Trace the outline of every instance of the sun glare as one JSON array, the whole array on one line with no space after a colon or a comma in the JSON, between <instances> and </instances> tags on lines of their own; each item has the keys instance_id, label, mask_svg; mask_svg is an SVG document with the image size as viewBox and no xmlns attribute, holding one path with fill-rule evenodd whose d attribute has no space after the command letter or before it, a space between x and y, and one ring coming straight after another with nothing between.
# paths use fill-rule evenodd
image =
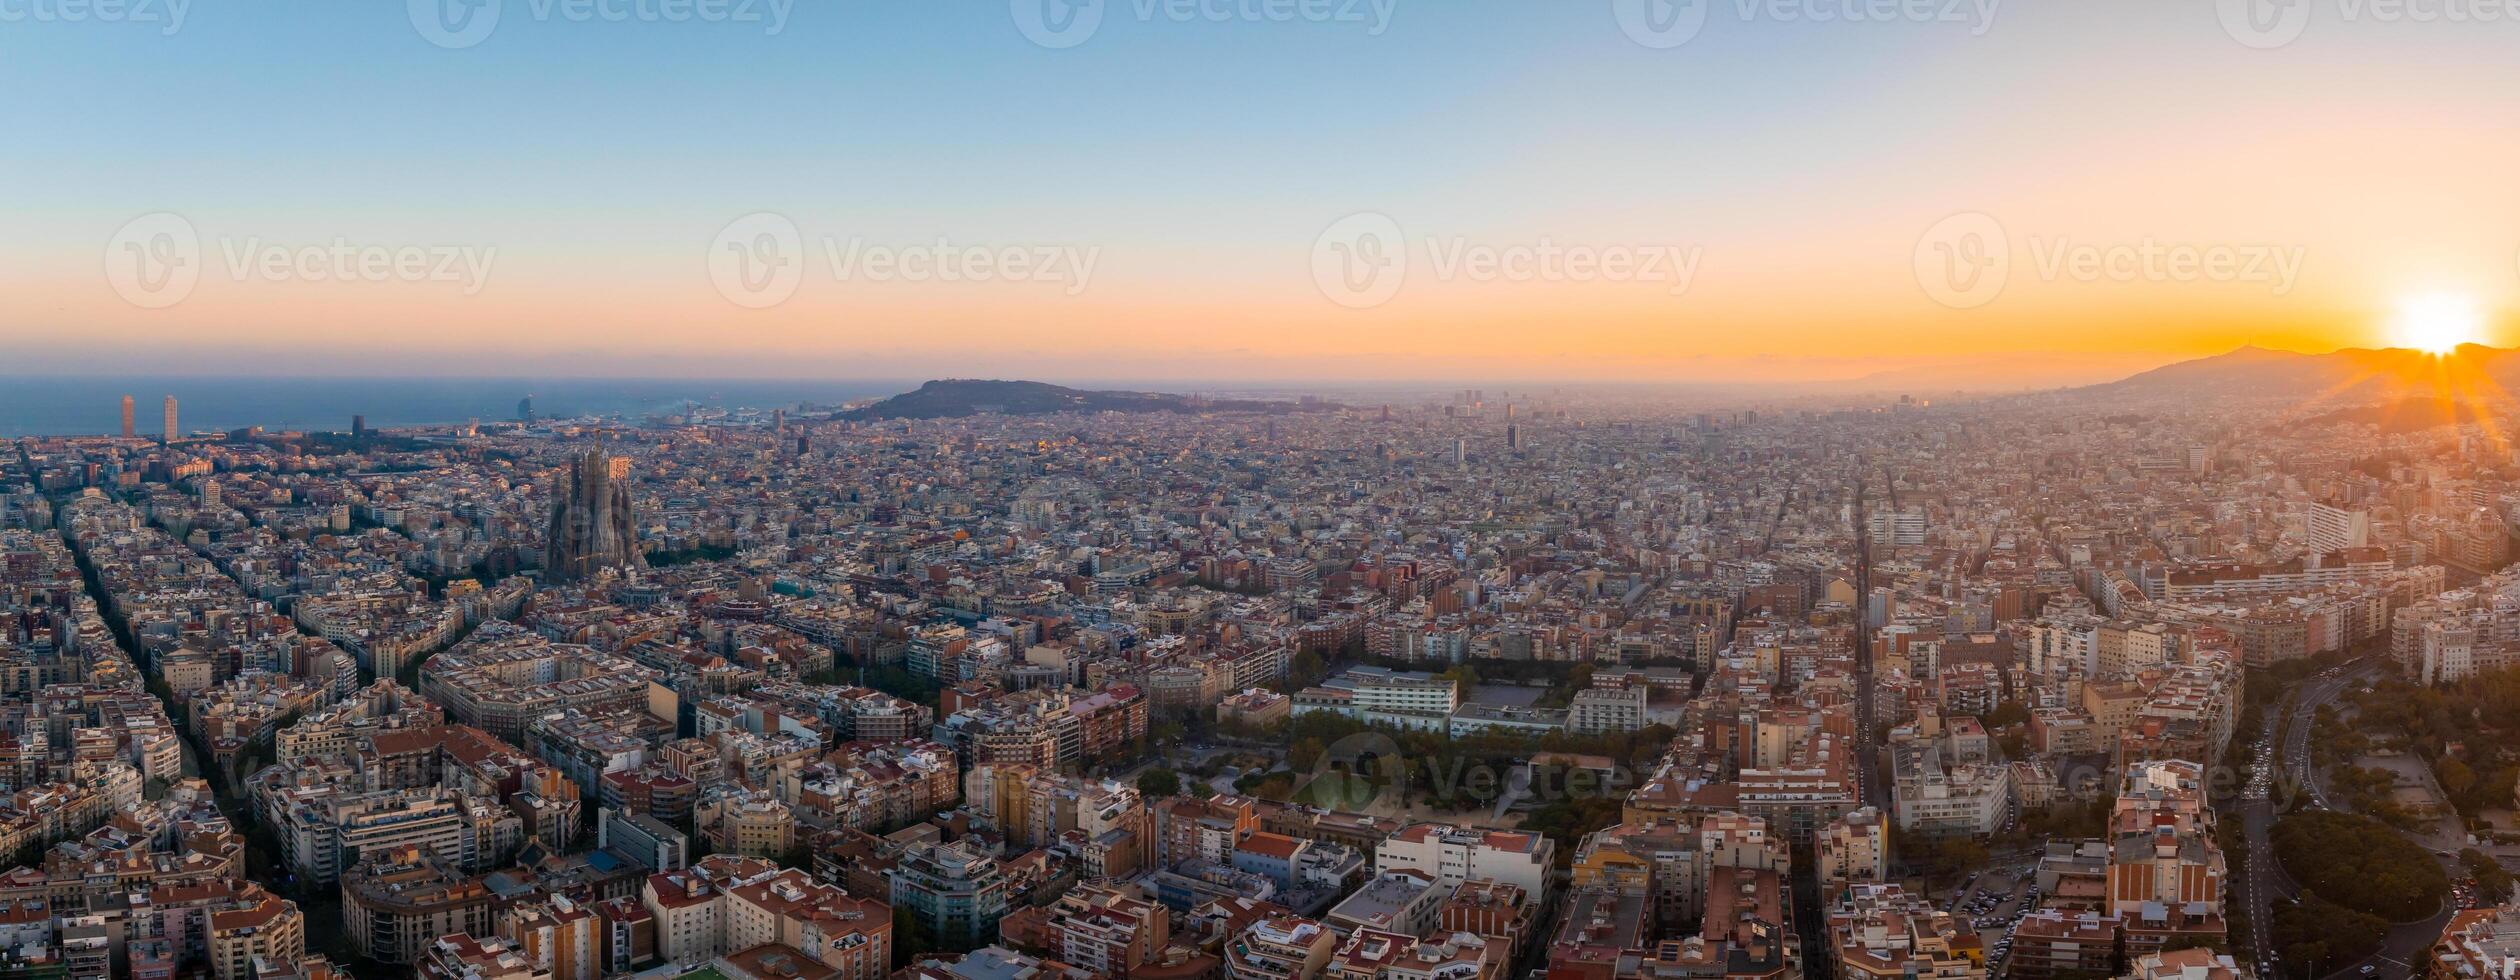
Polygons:
<instances>
[{"instance_id":1,"label":"sun glare","mask_svg":"<svg viewBox=\"0 0 2520 980\"><path fill-rule=\"evenodd\" d=\"M2408 298L2400 303L2392 328L2394 345L2428 352L2439 355L2453 353L2461 344L2481 342L2484 318L2474 303L2466 297L2448 294L2430 294Z\"/></svg>"}]
</instances>

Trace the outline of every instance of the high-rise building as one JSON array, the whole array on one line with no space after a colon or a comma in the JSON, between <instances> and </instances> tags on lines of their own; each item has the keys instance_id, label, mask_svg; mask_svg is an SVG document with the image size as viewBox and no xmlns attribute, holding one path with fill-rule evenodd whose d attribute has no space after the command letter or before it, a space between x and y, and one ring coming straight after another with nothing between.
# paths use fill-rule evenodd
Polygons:
<instances>
[{"instance_id":1,"label":"high-rise building","mask_svg":"<svg viewBox=\"0 0 2520 980\"><path fill-rule=\"evenodd\" d=\"M121 437L127 439L134 438L136 434L135 423L135 399L129 395L122 396L120 405Z\"/></svg>"},{"instance_id":2,"label":"high-rise building","mask_svg":"<svg viewBox=\"0 0 2520 980\"><path fill-rule=\"evenodd\" d=\"M1508 451L1519 452L1525 448L1523 430L1519 424L1509 424L1506 428L1506 438Z\"/></svg>"},{"instance_id":3,"label":"high-rise building","mask_svg":"<svg viewBox=\"0 0 2520 980\"><path fill-rule=\"evenodd\" d=\"M399 846L379 849L363 854L357 864L343 872L338 890L343 907L344 939L360 956L395 965L411 964L425 956L431 943L439 937L455 933L489 936L501 901L481 877L466 873L455 863L426 848Z\"/></svg>"},{"instance_id":4,"label":"high-rise building","mask_svg":"<svg viewBox=\"0 0 2520 980\"><path fill-rule=\"evenodd\" d=\"M2228 869L2215 832L2216 814L2206 800L2204 766L2186 761L2158 761L2128 765L2109 823L2110 857L2106 871L2107 903L2104 912L2123 921L2129 953L2154 952L2181 935L2198 935L2218 946L2226 934L2224 893Z\"/></svg>"},{"instance_id":5,"label":"high-rise building","mask_svg":"<svg viewBox=\"0 0 2520 980\"><path fill-rule=\"evenodd\" d=\"M165 398L163 406L163 440L170 445L177 437L179 432L177 399L170 394Z\"/></svg>"},{"instance_id":6,"label":"high-rise building","mask_svg":"<svg viewBox=\"0 0 2520 980\"><path fill-rule=\"evenodd\" d=\"M1875 510L1866 514L1871 544L1875 547L1915 547L1924 545L1928 528L1927 516L1921 508L1912 508L1903 511Z\"/></svg>"},{"instance_id":7,"label":"high-rise building","mask_svg":"<svg viewBox=\"0 0 2520 980\"><path fill-rule=\"evenodd\" d=\"M533 397L529 394L521 399L517 404L517 417L521 420L529 423L534 420Z\"/></svg>"},{"instance_id":8,"label":"high-rise building","mask_svg":"<svg viewBox=\"0 0 2520 980\"><path fill-rule=\"evenodd\" d=\"M624 569L636 567L642 562L636 546L630 491L626 482L626 460L616 462L598 449L573 457L567 472L555 488L555 501L547 530L544 561L545 574L555 581L583 580L603 568Z\"/></svg>"},{"instance_id":9,"label":"high-rise building","mask_svg":"<svg viewBox=\"0 0 2520 980\"><path fill-rule=\"evenodd\" d=\"M2310 506L2306 521L2306 535L2312 553L2322 555L2345 548L2367 546L2370 542L2370 516L2366 511L2344 509L2324 504L2315 503Z\"/></svg>"},{"instance_id":10,"label":"high-rise building","mask_svg":"<svg viewBox=\"0 0 2520 980\"><path fill-rule=\"evenodd\" d=\"M891 881L891 904L908 913L949 944L972 944L994 934L1008 905L1011 886L996 859L965 843L919 845L902 854Z\"/></svg>"},{"instance_id":11,"label":"high-rise building","mask_svg":"<svg viewBox=\"0 0 2520 980\"><path fill-rule=\"evenodd\" d=\"M278 898L255 884L236 905L209 914L205 936L214 980L240 980L255 974L254 960L293 961L302 959L306 952L304 917L294 902Z\"/></svg>"},{"instance_id":12,"label":"high-rise building","mask_svg":"<svg viewBox=\"0 0 2520 980\"><path fill-rule=\"evenodd\" d=\"M354 414L352 418L352 426L351 433L354 439L363 438L366 434L366 426L363 414Z\"/></svg>"},{"instance_id":13,"label":"high-rise building","mask_svg":"<svg viewBox=\"0 0 2520 980\"><path fill-rule=\"evenodd\" d=\"M519 953L539 971L547 971L552 980L594 980L602 974L598 949L600 922L595 910L560 895L545 901L531 901L512 906L499 912L497 927L500 936L515 944Z\"/></svg>"},{"instance_id":14,"label":"high-rise building","mask_svg":"<svg viewBox=\"0 0 2520 980\"><path fill-rule=\"evenodd\" d=\"M1847 814L1828 824L1815 838L1817 872L1823 884L1823 894L1835 894L1849 885L1889 882L1887 856L1889 848L1886 823L1880 810L1867 807Z\"/></svg>"}]
</instances>

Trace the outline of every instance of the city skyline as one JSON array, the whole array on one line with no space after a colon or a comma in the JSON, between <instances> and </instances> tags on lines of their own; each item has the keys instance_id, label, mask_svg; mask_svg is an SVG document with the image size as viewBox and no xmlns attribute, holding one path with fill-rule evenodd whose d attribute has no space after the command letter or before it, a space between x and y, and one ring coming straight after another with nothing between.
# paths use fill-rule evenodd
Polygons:
<instances>
[{"instance_id":1,"label":"city skyline","mask_svg":"<svg viewBox=\"0 0 2520 980\"><path fill-rule=\"evenodd\" d=\"M2401 307L2436 296L2476 310L2474 339L2507 344L2520 277L2519 193L2495 177L2514 137L2474 121L2508 116L2512 24L2415 18L2376 7L2312 4L2268 34L2224 5L1706 4L1698 24L1653 4L1093 4L1091 20L1028 21L1028 3L788 8L764 1L676 19L629 5L484 4L475 20L399 9L193 10L178 22L26 21L0 77L30 92L77 72L94 82L11 110L28 138L0 174L50 188L10 236L22 280L0 322L18 371L169 370L270 374L555 372L591 376L1110 376L1204 380L1830 381L1899 370L2017 388L2088 382L2245 345L2312 351L2390 344ZM109 356L73 338L120 338Z\"/></svg>"},{"instance_id":2,"label":"city skyline","mask_svg":"<svg viewBox=\"0 0 2520 980\"><path fill-rule=\"evenodd\" d=\"M0 0L0 180L22 189L0 245L0 980L2520 980L2520 180L2520 0L429 0L205 5L186 0Z\"/></svg>"}]
</instances>

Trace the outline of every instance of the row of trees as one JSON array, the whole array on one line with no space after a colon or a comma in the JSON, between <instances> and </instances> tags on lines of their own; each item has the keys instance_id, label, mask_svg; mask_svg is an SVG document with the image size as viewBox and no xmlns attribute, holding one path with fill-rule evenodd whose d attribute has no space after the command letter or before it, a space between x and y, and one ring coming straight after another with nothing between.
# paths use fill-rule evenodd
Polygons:
<instances>
[{"instance_id":1,"label":"row of trees","mask_svg":"<svg viewBox=\"0 0 2520 980\"><path fill-rule=\"evenodd\" d=\"M2307 811L2288 815L2273 828L2272 841L2276 856L2290 876L2307 890L2348 909L2392 921L2414 921L2433 915L2450 891L2450 879L2437 861L2425 850L2377 820L2358 814L2329 811Z\"/></svg>"},{"instance_id":2,"label":"row of trees","mask_svg":"<svg viewBox=\"0 0 2520 980\"><path fill-rule=\"evenodd\" d=\"M2364 958L2381 947L2389 927L2384 919L2330 902L2315 893L2305 893L2297 904L2276 904L2269 938L2285 960L2305 971L2308 976L2320 976L2337 967Z\"/></svg>"},{"instance_id":3,"label":"row of trees","mask_svg":"<svg viewBox=\"0 0 2520 980\"><path fill-rule=\"evenodd\" d=\"M2328 811L2303 811L2286 816L2272 830L2273 853L2281 868L2305 889L2296 902L2274 904L2270 940L2285 959L2315 976L2378 951L2393 921L2412 921L2434 914L2449 891L2448 877L2430 855L2380 821L2359 814Z\"/></svg>"}]
</instances>

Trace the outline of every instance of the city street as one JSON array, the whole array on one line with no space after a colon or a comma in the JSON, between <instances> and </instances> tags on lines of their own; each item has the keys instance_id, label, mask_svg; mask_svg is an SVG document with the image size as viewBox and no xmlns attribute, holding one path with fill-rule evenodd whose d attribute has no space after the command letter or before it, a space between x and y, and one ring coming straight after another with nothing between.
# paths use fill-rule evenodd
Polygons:
<instances>
[{"instance_id":1,"label":"city street","mask_svg":"<svg viewBox=\"0 0 2520 980\"><path fill-rule=\"evenodd\" d=\"M2239 883L2240 898L2247 904L2254 943L2264 957L2273 954L2274 903L2295 899L2301 891L2276 862L2269 837L2280 807L2335 809L2309 762L2309 743L2318 709L2335 703L2346 691L2378 676L2377 660L2365 658L2347 662L2335 676L2316 677L2304 682L2294 694L2289 712L2270 715L2259 738L2281 737L2281 777L2268 785L2258 785L2241 812L2249 854L2247 877ZM2375 980L2405 980L2414 975L2417 959L2435 942L2454 911L2447 902L2437 914L2422 921L2394 925L2379 952L2342 965L2277 963L2278 975L2323 980L2363 977L2366 966ZM2455 857L2438 857L2439 843L2428 838L2416 842L2437 856L2456 878L2461 872Z\"/></svg>"}]
</instances>

